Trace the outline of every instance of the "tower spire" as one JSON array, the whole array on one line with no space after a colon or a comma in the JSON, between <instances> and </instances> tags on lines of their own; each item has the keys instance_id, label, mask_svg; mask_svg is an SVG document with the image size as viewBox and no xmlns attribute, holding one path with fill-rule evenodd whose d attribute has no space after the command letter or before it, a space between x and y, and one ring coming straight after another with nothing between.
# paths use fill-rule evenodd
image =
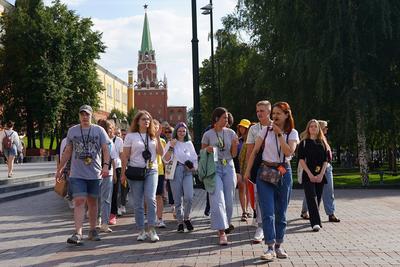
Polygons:
<instances>
[{"instance_id":1,"label":"tower spire","mask_svg":"<svg viewBox=\"0 0 400 267\"><path fill-rule=\"evenodd\" d=\"M146 3L144 6L145 14L143 30L142 37L141 50L140 50L141 52L152 51L153 49L151 40L150 29L147 14L148 5Z\"/></svg>"}]
</instances>

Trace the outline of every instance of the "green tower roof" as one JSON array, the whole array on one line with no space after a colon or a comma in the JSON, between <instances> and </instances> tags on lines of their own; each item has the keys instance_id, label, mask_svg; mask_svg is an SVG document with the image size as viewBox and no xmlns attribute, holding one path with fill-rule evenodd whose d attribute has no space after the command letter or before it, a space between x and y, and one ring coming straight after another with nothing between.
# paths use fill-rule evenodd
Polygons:
<instances>
[{"instance_id":1,"label":"green tower roof","mask_svg":"<svg viewBox=\"0 0 400 267\"><path fill-rule=\"evenodd\" d=\"M151 51L153 50L152 45L150 33L150 29L147 16L147 11L145 14L143 30L142 37L141 49L140 51L142 52Z\"/></svg>"}]
</instances>

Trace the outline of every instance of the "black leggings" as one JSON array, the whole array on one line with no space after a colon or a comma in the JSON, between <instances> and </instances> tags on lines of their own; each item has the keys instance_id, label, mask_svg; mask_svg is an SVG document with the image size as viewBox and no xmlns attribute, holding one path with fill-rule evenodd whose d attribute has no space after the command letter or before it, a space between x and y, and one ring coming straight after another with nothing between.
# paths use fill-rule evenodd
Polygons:
<instances>
[{"instance_id":1,"label":"black leggings","mask_svg":"<svg viewBox=\"0 0 400 267\"><path fill-rule=\"evenodd\" d=\"M127 194L129 190L128 184L128 182L126 187L122 185L121 184L121 168L116 168L116 182L113 187L112 201L111 206L111 214L117 215L118 211L118 198L119 188L121 188L120 200L120 204L123 206L127 205L126 204L126 200Z\"/></svg>"},{"instance_id":2,"label":"black leggings","mask_svg":"<svg viewBox=\"0 0 400 267\"><path fill-rule=\"evenodd\" d=\"M321 227L321 221L319 211L319 206L321 201L321 197L323 192L324 183L323 182L319 183L313 183L308 180L305 180L303 184L304 188L305 195L310 217L311 228L315 225L320 225Z\"/></svg>"}]
</instances>

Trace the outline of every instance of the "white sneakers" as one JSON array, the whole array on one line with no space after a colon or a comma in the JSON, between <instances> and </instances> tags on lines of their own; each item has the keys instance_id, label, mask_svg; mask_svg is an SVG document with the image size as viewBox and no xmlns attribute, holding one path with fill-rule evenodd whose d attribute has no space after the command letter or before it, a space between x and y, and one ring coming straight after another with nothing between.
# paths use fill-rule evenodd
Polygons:
<instances>
[{"instance_id":1,"label":"white sneakers","mask_svg":"<svg viewBox=\"0 0 400 267\"><path fill-rule=\"evenodd\" d=\"M155 242L159 241L159 238L154 228L150 228L148 233L149 239L150 237L151 242Z\"/></svg>"},{"instance_id":2,"label":"white sneakers","mask_svg":"<svg viewBox=\"0 0 400 267\"><path fill-rule=\"evenodd\" d=\"M312 229L314 232L318 232L321 228L320 225L314 225L312 228Z\"/></svg>"},{"instance_id":3,"label":"white sneakers","mask_svg":"<svg viewBox=\"0 0 400 267\"><path fill-rule=\"evenodd\" d=\"M156 222L156 227L159 228L166 228L166 225L162 219L160 220L158 220L157 224Z\"/></svg>"},{"instance_id":4,"label":"white sneakers","mask_svg":"<svg viewBox=\"0 0 400 267\"><path fill-rule=\"evenodd\" d=\"M254 243L261 243L264 238L264 235L262 227L257 227L253 240Z\"/></svg>"},{"instance_id":5,"label":"white sneakers","mask_svg":"<svg viewBox=\"0 0 400 267\"><path fill-rule=\"evenodd\" d=\"M156 232L154 228L150 228L147 234L145 230L140 231L140 232L137 238L137 241L144 241L148 238L149 238L151 242L155 242L159 241L159 237Z\"/></svg>"},{"instance_id":6,"label":"white sneakers","mask_svg":"<svg viewBox=\"0 0 400 267\"><path fill-rule=\"evenodd\" d=\"M112 229L107 226L109 225L105 224L102 224L100 228L100 230L101 232L110 233L112 232Z\"/></svg>"},{"instance_id":7,"label":"white sneakers","mask_svg":"<svg viewBox=\"0 0 400 267\"><path fill-rule=\"evenodd\" d=\"M264 252L264 254L260 257L261 259L266 261L268 262L272 261L276 258L276 254L274 250L270 248L267 248Z\"/></svg>"},{"instance_id":8,"label":"white sneakers","mask_svg":"<svg viewBox=\"0 0 400 267\"><path fill-rule=\"evenodd\" d=\"M147 238L147 232L146 234L145 230L141 230L141 231L138 236L137 239L137 241L145 241Z\"/></svg>"}]
</instances>

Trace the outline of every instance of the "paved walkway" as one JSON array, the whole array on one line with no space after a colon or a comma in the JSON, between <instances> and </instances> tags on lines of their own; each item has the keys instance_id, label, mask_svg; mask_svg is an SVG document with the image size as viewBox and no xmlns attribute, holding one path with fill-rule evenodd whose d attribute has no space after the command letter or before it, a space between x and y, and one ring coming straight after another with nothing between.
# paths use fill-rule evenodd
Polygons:
<instances>
[{"instance_id":1,"label":"paved walkway","mask_svg":"<svg viewBox=\"0 0 400 267\"><path fill-rule=\"evenodd\" d=\"M56 169L56 163L55 161L51 161L49 162L28 163L18 164L14 164L13 178L17 178L35 176L47 175L48 174L55 173ZM0 164L0 179L7 179L8 172L7 165L5 164Z\"/></svg>"},{"instance_id":2,"label":"paved walkway","mask_svg":"<svg viewBox=\"0 0 400 267\"><path fill-rule=\"evenodd\" d=\"M398 190L336 190L338 210L337 214L343 221L337 224L326 222L327 217L323 215L323 229L317 233L313 233L306 221L299 219L301 205L302 191L294 190L288 213L289 224L284 248L288 251L290 257L285 260L277 260L269 265L259 260L264 245L254 245L249 241L253 235L255 228L250 224L240 222L240 212L238 204L235 208L234 224L237 228L229 237L231 244L225 247L218 247L216 234L209 230L209 218L203 216L204 200L204 191L196 190L193 219L195 231L191 233L178 234L170 212L166 214L168 228L158 231L162 241L156 243L144 242L137 242L131 213L118 220L118 225L113 227L114 232L110 234L102 234L103 241L99 242L86 241L82 247L70 247L65 242L72 230L72 213L67 207L66 203L52 192L27 198L0 204L0 266L73 266L225 266L249 266L253 265L276 266L400 266L400 199Z\"/></svg>"}]
</instances>

